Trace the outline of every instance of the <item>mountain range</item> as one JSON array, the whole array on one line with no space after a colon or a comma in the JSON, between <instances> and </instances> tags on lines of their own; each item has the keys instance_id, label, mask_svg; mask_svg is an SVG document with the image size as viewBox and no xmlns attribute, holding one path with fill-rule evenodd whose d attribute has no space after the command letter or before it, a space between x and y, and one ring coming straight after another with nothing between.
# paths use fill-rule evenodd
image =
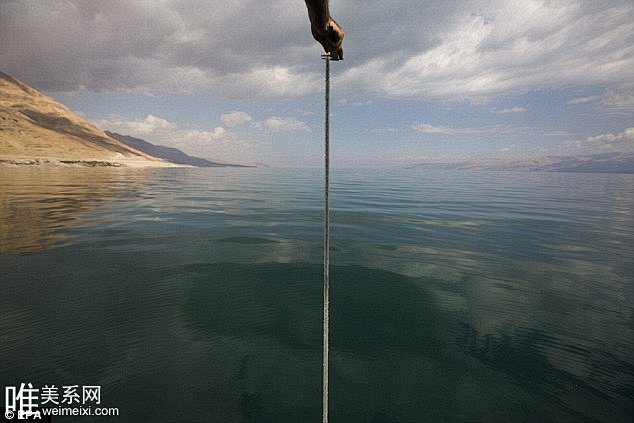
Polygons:
<instances>
[{"instance_id":1,"label":"mountain range","mask_svg":"<svg viewBox=\"0 0 634 423\"><path fill-rule=\"evenodd\" d=\"M221 166L250 167L255 165L216 162L191 156L175 148L155 145L143 140L129 136L104 131L74 113L62 104L7 74L0 72L0 164L19 165L107 166L146 167L217 167Z\"/></svg>"},{"instance_id":2,"label":"mountain range","mask_svg":"<svg viewBox=\"0 0 634 423\"><path fill-rule=\"evenodd\" d=\"M570 156L551 156L519 160L501 160L489 159L442 163L428 162L413 165L409 168L426 168L483 171L481 170L498 171L557 172L602 173L619 173L634 174L634 153L616 152L598 154Z\"/></svg>"},{"instance_id":3,"label":"mountain range","mask_svg":"<svg viewBox=\"0 0 634 423\"><path fill-rule=\"evenodd\" d=\"M267 166L259 163L247 164L221 162L191 156L176 148L158 145L132 136L103 131L71 111L67 107L7 74L0 72L0 164L22 165L109 166L151 167L219 167L223 166L240 167ZM552 156L519 160L488 159L441 163L431 162L413 164L411 168L429 168L444 169L546 172L623 173L634 174L634 153L613 152L600 154L568 156Z\"/></svg>"},{"instance_id":4,"label":"mountain range","mask_svg":"<svg viewBox=\"0 0 634 423\"><path fill-rule=\"evenodd\" d=\"M200 167L255 167L256 165L216 162L193 156L188 155L182 151L176 148L153 144L147 141L127 135L123 135L107 131L104 133L111 138L121 142L130 147L143 152L149 155L166 160L172 163Z\"/></svg>"}]
</instances>

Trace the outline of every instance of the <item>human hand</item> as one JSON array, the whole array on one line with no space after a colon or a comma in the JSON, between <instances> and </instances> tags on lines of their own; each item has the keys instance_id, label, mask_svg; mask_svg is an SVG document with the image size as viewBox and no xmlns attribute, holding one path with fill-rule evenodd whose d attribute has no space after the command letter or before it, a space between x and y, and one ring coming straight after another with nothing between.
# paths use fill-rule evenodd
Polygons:
<instances>
[{"instance_id":1,"label":"human hand","mask_svg":"<svg viewBox=\"0 0 634 423\"><path fill-rule=\"evenodd\" d=\"M311 31L313 36L323 47L326 53L336 51L340 60L343 59L343 54L342 43L345 32L331 17L324 26L311 26Z\"/></svg>"}]
</instances>

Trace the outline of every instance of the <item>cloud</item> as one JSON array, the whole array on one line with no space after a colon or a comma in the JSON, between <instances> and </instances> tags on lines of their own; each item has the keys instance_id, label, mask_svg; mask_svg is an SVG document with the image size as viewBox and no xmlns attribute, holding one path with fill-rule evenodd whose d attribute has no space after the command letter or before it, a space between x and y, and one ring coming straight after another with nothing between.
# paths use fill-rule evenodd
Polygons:
<instances>
[{"instance_id":1,"label":"cloud","mask_svg":"<svg viewBox=\"0 0 634 423\"><path fill-rule=\"evenodd\" d=\"M181 141L185 141L186 143L193 142L204 142L208 143L221 141L230 141L233 139L233 135L221 127L216 127L211 131L205 131L193 129L185 130L181 132L180 141L178 138L175 142Z\"/></svg>"},{"instance_id":2,"label":"cloud","mask_svg":"<svg viewBox=\"0 0 634 423\"><path fill-rule=\"evenodd\" d=\"M517 113L521 113L526 112L526 109L522 107L516 106L515 107L504 109L499 109L501 110L495 109L491 109L490 112L493 113L500 114Z\"/></svg>"},{"instance_id":3,"label":"cloud","mask_svg":"<svg viewBox=\"0 0 634 423\"><path fill-rule=\"evenodd\" d=\"M243 140L239 139L236 135L222 127L216 127L211 130L204 130L193 128L181 128L175 123L149 113L145 118L132 120L113 117L102 119L96 121L97 126L105 130L144 139L154 144L176 147L189 154L221 160L251 160L252 158L245 156L245 152L249 149L249 144Z\"/></svg>"},{"instance_id":4,"label":"cloud","mask_svg":"<svg viewBox=\"0 0 634 423\"><path fill-rule=\"evenodd\" d=\"M298 97L319 91L323 88L322 75L317 73L303 73L299 66L266 65L255 67L247 71L240 71L216 77L206 88L227 97L232 98L277 97Z\"/></svg>"},{"instance_id":5,"label":"cloud","mask_svg":"<svg viewBox=\"0 0 634 423\"><path fill-rule=\"evenodd\" d=\"M358 107L367 106L369 106L373 104L373 100L357 101L350 101L349 102L347 98L343 98L339 100L338 99L337 104L344 106L347 105Z\"/></svg>"},{"instance_id":6,"label":"cloud","mask_svg":"<svg viewBox=\"0 0 634 423\"><path fill-rule=\"evenodd\" d=\"M511 150L516 148L516 144L512 144L512 145L500 149L500 152L507 152L511 151Z\"/></svg>"},{"instance_id":7,"label":"cloud","mask_svg":"<svg viewBox=\"0 0 634 423\"><path fill-rule=\"evenodd\" d=\"M169 1L5 0L0 1L0 60L4 70L44 91L115 91L119 90L187 92L210 92L231 98L296 97L321 92L323 74L317 55L322 53L310 35L305 5L299 0L239 0L228 2L201 0L173 0ZM478 99L483 102L496 95L529 90L578 86L601 86L614 94L605 98L604 107L632 106L631 98L618 95L630 83L634 59L634 4L629 0L597 2L530 0L456 0L448 2L392 0L388 12L384 3L350 0L330 5L333 13L348 31L345 44L347 60L333 67L333 84L341 95L358 96L373 94L390 97L410 97L435 100Z\"/></svg>"},{"instance_id":8,"label":"cloud","mask_svg":"<svg viewBox=\"0 0 634 423\"><path fill-rule=\"evenodd\" d=\"M3 70L13 74L40 89L50 91L73 91L81 89L96 91L115 91L119 90L189 92L211 91L230 97L271 96L298 96L316 88L313 83L320 80L320 73L306 65L309 52L319 52L310 34L305 6L295 0L272 0L265 2L246 0L224 3L219 1L197 0L152 1L140 0L99 2L83 0L5 0L0 3L0 47Z\"/></svg>"},{"instance_id":9,"label":"cloud","mask_svg":"<svg viewBox=\"0 0 634 423\"><path fill-rule=\"evenodd\" d=\"M516 128L506 125L495 125L479 127L474 127L456 128L439 125L440 126L424 123L420 124L415 124L411 125L411 128L419 132L431 134L454 135L485 134L495 134L499 135L504 134L516 134L521 128Z\"/></svg>"},{"instance_id":10,"label":"cloud","mask_svg":"<svg viewBox=\"0 0 634 423\"><path fill-rule=\"evenodd\" d=\"M371 131L372 133L381 134L396 133L400 131L399 130L398 128L393 128L389 127L387 128L375 128L371 129Z\"/></svg>"},{"instance_id":11,"label":"cloud","mask_svg":"<svg viewBox=\"0 0 634 423\"><path fill-rule=\"evenodd\" d=\"M593 95L595 96L588 96L576 98L574 98L566 102L566 104L571 105L584 104L588 103L595 102L601 99L601 96L597 95Z\"/></svg>"},{"instance_id":12,"label":"cloud","mask_svg":"<svg viewBox=\"0 0 634 423\"><path fill-rule=\"evenodd\" d=\"M405 57L392 49L383 54L368 58L365 62L345 71L341 84L350 88L371 90L377 93L393 97L416 97L442 99L486 98L503 93L568 86L608 85L621 87L629 83L631 70L634 65L634 51L632 47L634 28L634 6L631 2L617 1L601 5L582 2L566 1L560 2L516 0L500 0L456 5L453 14L437 17L439 21L433 24L435 42L418 51L409 51ZM413 28L412 38L426 31Z\"/></svg>"},{"instance_id":13,"label":"cloud","mask_svg":"<svg viewBox=\"0 0 634 423\"><path fill-rule=\"evenodd\" d=\"M424 123L422 124L415 124L410 127L420 132L425 133L437 134L452 135L470 133L472 133L472 130L468 128L458 129L452 128L445 126L437 126L429 124Z\"/></svg>"},{"instance_id":14,"label":"cloud","mask_svg":"<svg viewBox=\"0 0 634 423\"><path fill-rule=\"evenodd\" d=\"M115 132L122 132L122 134L127 135L133 134L139 137L159 133L170 133L177 130L177 125L162 118L149 114L144 118L130 121L128 120L101 120L97 122L99 127Z\"/></svg>"},{"instance_id":15,"label":"cloud","mask_svg":"<svg viewBox=\"0 0 634 423\"><path fill-rule=\"evenodd\" d=\"M551 131L548 131L543 134L547 136L558 137L562 137L562 136L566 137L578 135L578 133L570 131L562 130L555 130Z\"/></svg>"},{"instance_id":16,"label":"cloud","mask_svg":"<svg viewBox=\"0 0 634 423\"><path fill-rule=\"evenodd\" d=\"M615 89L608 89L601 95L597 95L575 98L572 99L566 102L566 104L573 105L592 103L596 103L596 106L612 114L629 114L634 113L634 87L626 85Z\"/></svg>"},{"instance_id":17,"label":"cloud","mask_svg":"<svg viewBox=\"0 0 634 423\"><path fill-rule=\"evenodd\" d=\"M587 141L591 143L603 143L607 144L618 143L627 143L634 142L634 127L629 127L631 128L626 128L623 132L616 134L609 133L607 134L603 134L587 138Z\"/></svg>"},{"instance_id":18,"label":"cloud","mask_svg":"<svg viewBox=\"0 0 634 423\"><path fill-rule=\"evenodd\" d=\"M634 89L623 89L619 90L608 90L602 97L600 102L602 106L610 112L622 114L629 114L634 113Z\"/></svg>"},{"instance_id":19,"label":"cloud","mask_svg":"<svg viewBox=\"0 0 634 423\"><path fill-rule=\"evenodd\" d=\"M579 149L583 147L583 145L582 141L578 140L566 140L560 144L560 147L567 148L572 148Z\"/></svg>"},{"instance_id":20,"label":"cloud","mask_svg":"<svg viewBox=\"0 0 634 423\"><path fill-rule=\"evenodd\" d=\"M266 120L254 123L253 126L258 129L260 129L268 133L286 132L293 131L310 131L310 128L307 123L294 118L286 117L288 118L280 117L271 117Z\"/></svg>"},{"instance_id":21,"label":"cloud","mask_svg":"<svg viewBox=\"0 0 634 423\"><path fill-rule=\"evenodd\" d=\"M220 116L221 121L228 127L233 127L242 124L250 122L253 118L248 114L241 111L232 111L227 113Z\"/></svg>"}]
</instances>

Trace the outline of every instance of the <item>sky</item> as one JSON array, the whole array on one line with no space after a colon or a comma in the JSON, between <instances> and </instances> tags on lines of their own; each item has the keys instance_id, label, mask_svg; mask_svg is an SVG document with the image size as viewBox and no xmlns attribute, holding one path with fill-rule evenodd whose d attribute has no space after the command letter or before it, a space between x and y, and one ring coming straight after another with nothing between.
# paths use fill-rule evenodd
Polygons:
<instances>
[{"instance_id":1,"label":"sky","mask_svg":"<svg viewBox=\"0 0 634 423\"><path fill-rule=\"evenodd\" d=\"M634 3L630 0L567 1L563 0L390 0L331 0L330 13L347 32L344 41L345 61L332 63L331 122L332 161L335 166L403 166L423 162L450 162L483 158L520 159L553 155L573 155L634 150ZM324 66L321 47L312 39L305 5L302 0L0 0L0 69L60 101L102 129L138 137L156 144L173 146L193 155L218 160L264 163L280 167L321 166L323 151L323 117Z\"/></svg>"}]
</instances>

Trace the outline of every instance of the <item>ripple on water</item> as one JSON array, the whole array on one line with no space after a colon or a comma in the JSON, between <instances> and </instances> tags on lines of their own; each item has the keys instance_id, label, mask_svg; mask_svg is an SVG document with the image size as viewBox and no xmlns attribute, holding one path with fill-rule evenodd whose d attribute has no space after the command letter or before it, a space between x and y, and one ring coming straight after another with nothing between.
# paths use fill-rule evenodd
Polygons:
<instances>
[{"instance_id":1,"label":"ripple on water","mask_svg":"<svg viewBox=\"0 0 634 423\"><path fill-rule=\"evenodd\" d=\"M127 412L121 421L173 420L270 421L317 421L320 412L321 238L321 171L192 169L188 170L51 169L0 172L0 264L3 270L0 309L2 380L22 380L29 375L43 383L91 381L107 387L108 398ZM374 170L333 172L332 215L332 405L338 421L419 421L423 418L453 421L627 421L631 416L634 379L632 316L634 240L632 177L624 175L575 175ZM180 403L179 411L167 406Z\"/></svg>"}]
</instances>

